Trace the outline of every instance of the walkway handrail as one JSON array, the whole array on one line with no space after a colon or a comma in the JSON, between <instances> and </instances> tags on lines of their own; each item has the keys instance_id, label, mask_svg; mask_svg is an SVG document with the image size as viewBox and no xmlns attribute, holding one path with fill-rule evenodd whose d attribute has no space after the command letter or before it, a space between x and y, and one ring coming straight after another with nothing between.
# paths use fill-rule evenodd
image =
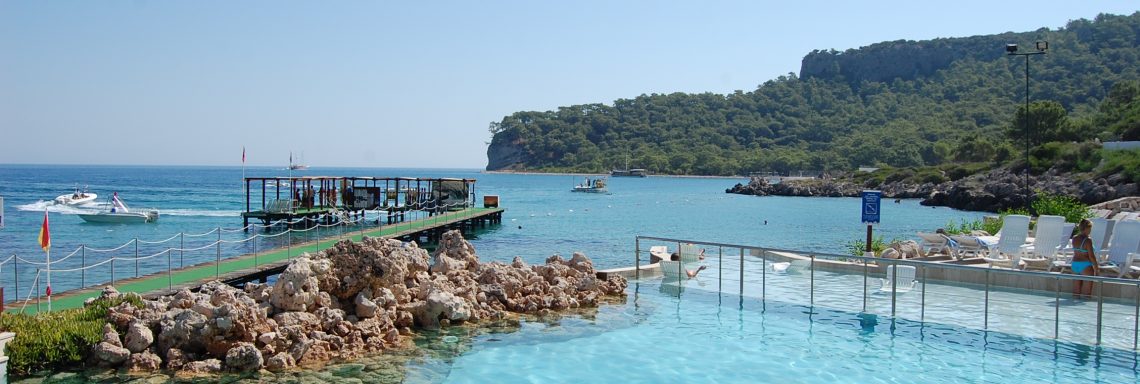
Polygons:
<instances>
[{"instance_id":1,"label":"walkway handrail","mask_svg":"<svg viewBox=\"0 0 1140 384\"><path fill-rule=\"evenodd\" d=\"M895 266L887 269L895 274L888 277L889 288L881 288L890 292L890 316L895 318L897 306L899 266L913 266L922 276L913 276L914 281L921 281L922 289L918 320L925 322L927 271L967 271L984 274L985 286L983 329L990 329L991 275L999 275L1036 278L1044 282L1053 282L1052 289L1045 289L1054 293L1054 338L1060 338L1061 281L1075 281L1096 282L1096 306L1095 310L1096 344L1100 346L1102 339L1105 286L1115 286L1122 298L1128 298L1126 289L1136 288L1132 314L1132 328L1133 350L1140 348L1140 279L1135 279L1004 269L900 259L894 259L781 249L749 245L638 235L635 239L635 274L639 279L642 270L641 259L644 241L677 244L678 253L684 244L718 247L720 251L716 255L701 253L706 257L715 256L718 260L718 293L723 289L724 248L739 249L739 288L740 304L744 304L745 280L745 250L759 251L761 298L767 295L768 254L789 254L785 258L802 258L809 263L809 305L815 307L816 280L815 275L818 259L846 262L846 267L836 263L831 266L849 274L859 274L855 269L861 266L863 278L862 290L863 312L867 311L868 295L867 285L870 265L877 269L882 266ZM678 276L684 276L682 263L678 263Z\"/></svg>"},{"instance_id":2,"label":"walkway handrail","mask_svg":"<svg viewBox=\"0 0 1140 384\"><path fill-rule=\"evenodd\" d=\"M291 220L286 219L274 221L266 225L252 224L235 231L251 228L268 228L281 224L288 225L282 230L269 234L257 233L241 239L224 239L221 234L232 231L219 227L200 234L179 233L161 240L151 241L134 238L114 248L102 249L81 245L69 254L61 258L52 258L50 262L37 260L26 260L15 253L0 262L0 271L7 263L26 264L23 268L12 268L13 283L19 291L21 270L33 265L38 269L33 285L38 284L40 274L49 272L53 276L96 269L111 264L110 279L112 283L117 281L115 263L133 262L135 276L153 272L155 265L145 266L146 271L140 272L140 261L156 258L165 254L167 258L166 273L183 265L181 254L173 266L169 259L172 252L189 252L216 249L217 253L213 261L221 265L223 244L242 244L254 241L254 265L257 264L257 240L273 238L294 233L302 233L317 230L316 245L320 247L322 239L340 239L357 233L355 229L339 231L322 231L321 228L358 225L372 219L378 222L385 217L398 219L394 224L379 225L383 227L394 228L398 235L405 220L412 220L407 228L412 229L431 224L426 220L422 223L414 222L418 212L423 220L437 214L445 220L449 212L418 210L394 210L386 211L374 210L372 215L366 209L358 215L339 210L314 216L304 216ZM163 244L181 238L181 246L169 247L148 255L139 255L139 245L147 245L147 251L154 251L153 245ZM133 255L129 251L88 263L86 250L98 254L119 252L134 245ZM185 237L202 237L215 234L218 238L207 244L187 247ZM462 204L428 204L431 202L417 202L414 206L441 208L467 206L466 201ZM76 266L72 263L60 265L76 254L84 255L81 266ZM295 241L313 242L313 237L304 236L297 239L290 238L289 247L296 246ZM78 278L79 288L89 288L84 274ZM25 300L25 306L33 293L38 294L39 287L30 287L29 295ZM364 235L364 230L361 226L359 234ZM226 254L233 252L228 246ZM227 254L226 258L236 256ZM4 279L0 273L0 281Z\"/></svg>"},{"instance_id":3,"label":"walkway handrail","mask_svg":"<svg viewBox=\"0 0 1140 384\"><path fill-rule=\"evenodd\" d=\"M874 257L857 256L795 250L747 245L690 240L638 235L637 240L650 240L677 243L686 243L733 248L755 249L770 252L776 252L796 254L805 254L830 258L853 259L874 264L884 262L892 264L929 267L933 264L929 262L901 259L889 259ZM1051 278L1059 278L1073 280L1107 282L1140 286L1140 279L1126 279L1109 277L1082 275L1073 275L1055 274L1047 272L986 268L996 273L1024 276L1047 276ZM937 263L936 268L977 271L980 267L941 263Z\"/></svg>"}]
</instances>

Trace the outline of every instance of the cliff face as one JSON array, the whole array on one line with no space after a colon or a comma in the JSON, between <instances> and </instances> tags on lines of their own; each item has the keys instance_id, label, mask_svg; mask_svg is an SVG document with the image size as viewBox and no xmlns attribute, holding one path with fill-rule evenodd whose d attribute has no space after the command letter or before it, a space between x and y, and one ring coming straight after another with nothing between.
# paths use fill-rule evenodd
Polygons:
<instances>
[{"instance_id":1,"label":"cliff face","mask_svg":"<svg viewBox=\"0 0 1140 384\"><path fill-rule=\"evenodd\" d=\"M525 168L526 157L526 153L523 147L523 142L514 135L504 133L495 135L487 150L488 163L486 167L487 171L506 170L520 170Z\"/></svg>"}]
</instances>

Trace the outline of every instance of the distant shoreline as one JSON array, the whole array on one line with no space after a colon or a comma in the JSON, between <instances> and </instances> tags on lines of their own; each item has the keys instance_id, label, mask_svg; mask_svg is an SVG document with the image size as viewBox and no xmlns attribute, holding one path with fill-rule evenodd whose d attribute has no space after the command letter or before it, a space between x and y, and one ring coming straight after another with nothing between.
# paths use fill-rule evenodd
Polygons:
<instances>
[{"instance_id":1,"label":"distant shoreline","mask_svg":"<svg viewBox=\"0 0 1140 384\"><path fill-rule=\"evenodd\" d=\"M486 174L504 174L527 175L569 176L609 176L609 173L581 173L559 172L518 171L488 171L484 170L479 172ZM684 178L705 179L747 179L747 176L719 176L697 175L661 175L651 174L646 177ZM636 177L623 177L622 178L638 178Z\"/></svg>"}]
</instances>

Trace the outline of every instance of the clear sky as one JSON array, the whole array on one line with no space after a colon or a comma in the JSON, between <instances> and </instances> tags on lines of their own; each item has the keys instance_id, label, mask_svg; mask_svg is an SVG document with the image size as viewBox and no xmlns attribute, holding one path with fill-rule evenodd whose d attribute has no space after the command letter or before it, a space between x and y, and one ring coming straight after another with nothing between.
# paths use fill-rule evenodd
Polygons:
<instances>
[{"instance_id":1,"label":"clear sky","mask_svg":"<svg viewBox=\"0 0 1140 384\"><path fill-rule=\"evenodd\" d=\"M303 154L309 166L422 167L484 168L489 123L519 110L549 110L572 104L605 103L649 93L750 91L763 82L799 69L801 58L812 49L849 49L887 40L953 37L1062 27L1068 20L1095 17L1098 13L1131 14L1140 8L1136 1L815 1L412 1L0 1L0 163L238 165L245 145L249 165L286 165L290 151Z\"/></svg>"}]
</instances>

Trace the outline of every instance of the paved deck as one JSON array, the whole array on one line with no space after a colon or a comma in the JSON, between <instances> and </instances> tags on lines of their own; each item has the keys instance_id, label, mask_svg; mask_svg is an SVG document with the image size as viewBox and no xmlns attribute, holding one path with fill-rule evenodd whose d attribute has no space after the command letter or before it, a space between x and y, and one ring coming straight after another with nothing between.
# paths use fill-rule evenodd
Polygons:
<instances>
[{"instance_id":1,"label":"paved deck","mask_svg":"<svg viewBox=\"0 0 1140 384\"><path fill-rule=\"evenodd\" d=\"M362 236L396 238L434 228L443 227L462 221L501 213L504 208L469 208L459 211L453 211L431 217L389 225L374 229L347 233L341 236L330 237L314 241L294 244L290 247L278 248L253 254L247 254L223 260L219 263L209 262L133 278L115 281L115 287L121 292L135 292L150 296L163 294L189 287L195 287L212 280L227 280L285 266L293 258L305 252L315 252L329 248L338 241L346 239L360 241ZM53 294L53 311L81 307L86 299L98 296L107 282L90 287ZM6 311L18 312L23 305L23 301L6 304ZM24 309L25 313L37 313L36 300L32 298ZM45 297L39 308L46 311L47 305Z\"/></svg>"}]
</instances>

